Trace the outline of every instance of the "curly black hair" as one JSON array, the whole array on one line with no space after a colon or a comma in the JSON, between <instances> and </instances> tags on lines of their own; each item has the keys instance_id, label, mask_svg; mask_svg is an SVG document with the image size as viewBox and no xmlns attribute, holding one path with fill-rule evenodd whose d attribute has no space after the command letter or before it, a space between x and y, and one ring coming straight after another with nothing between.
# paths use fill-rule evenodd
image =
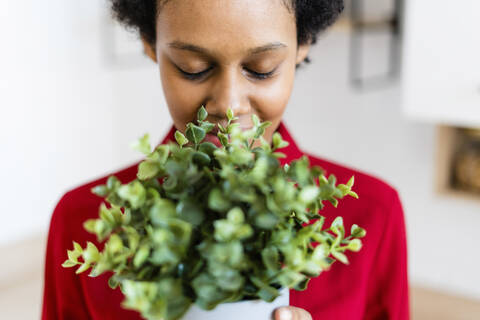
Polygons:
<instances>
[{"instance_id":1,"label":"curly black hair","mask_svg":"<svg viewBox=\"0 0 480 320\"><path fill-rule=\"evenodd\" d=\"M334 22L343 10L344 6L343 0L282 0L288 9L295 12L297 31L297 42L299 45L308 43L315 44L319 33L324 30ZM112 17L128 28L136 31L150 44L154 47L156 36L156 22L157 14L166 3L172 0L109 0ZM310 58L306 57L305 62L310 62Z\"/></svg>"}]
</instances>

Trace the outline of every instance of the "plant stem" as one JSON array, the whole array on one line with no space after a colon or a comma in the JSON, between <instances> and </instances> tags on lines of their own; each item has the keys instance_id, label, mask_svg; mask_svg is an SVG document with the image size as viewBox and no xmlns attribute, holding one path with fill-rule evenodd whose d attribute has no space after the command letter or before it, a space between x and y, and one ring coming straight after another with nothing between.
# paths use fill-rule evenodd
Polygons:
<instances>
[{"instance_id":1,"label":"plant stem","mask_svg":"<svg viewBox=\"0 0 480 320\"><path fill-rule=\"evenodd\" d=\"M252 138L252 140L249 146L249 149L251 152L252 148L252 147L256 139Z\"/></svg>"}]
</instances>

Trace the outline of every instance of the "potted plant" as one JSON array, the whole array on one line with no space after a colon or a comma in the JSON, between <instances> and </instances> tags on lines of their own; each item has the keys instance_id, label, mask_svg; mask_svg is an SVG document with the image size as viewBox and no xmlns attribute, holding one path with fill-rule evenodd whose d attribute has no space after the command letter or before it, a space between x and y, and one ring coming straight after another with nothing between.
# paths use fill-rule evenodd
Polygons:
<instances>
[{"instance_id":1,"label":"potted plant","mask_svg":"<svg viewBox=\"0 0 480 320\"><path fill-rule=\"evenodd\" d=\"M114 272L107 283L113 288L119 286L125 297L122 307L139 311L145 319L228 319L245 318L249 310L255 312L255 317L267 319L275 306L288 305L288 289L305 290L310 279L329 269L336 260L349 263L344 251L359 251L366 231L357 225L352 226L350 235L346 238L342 218L337 216L329 228L323 228L325 218L318 214L328 200L335 208L339 200L346 196L358 197L352 189L354 176L345 184L337 184L334 174L326 178L321 167L310 165L307 157L292 161L289 165L281 166L278 158L286 156L277 150L288 145L278 133L274 133L271 145L262 137L269 122L260 122L257 116L252 116L253 129L241 131L232 111L227 112L228 124L225 128L219 124L217 135L222 145L218 147L212 143L204 141L206 134L216 126L206 120L208 115L203 105L198 111L196 124L188 123L184 136L179 130L175 134L176 143L162 144L151 150L148 134L142 137L134 146L147 156L138 166L137 179L123 185L115 176L110 176L105 185L96 186L91 192L106 199L99 209L99 218L86 221L83 226L105 244L101 252L89 241L85 248L75 242L63 267L77 267L76 274L90 269L90 276L97 276L107 271ZM261 146L252 148L256 140L261 141Z\"/></svg>"}]
</instances>

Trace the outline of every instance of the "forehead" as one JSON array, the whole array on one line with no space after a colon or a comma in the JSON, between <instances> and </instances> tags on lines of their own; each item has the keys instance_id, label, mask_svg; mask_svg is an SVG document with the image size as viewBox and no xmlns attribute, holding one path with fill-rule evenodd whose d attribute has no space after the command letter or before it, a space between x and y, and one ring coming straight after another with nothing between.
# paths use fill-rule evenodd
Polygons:
<instances>
[{"instance_id":1,"label":"forehead","mask_svg":"<svg viewBox=\"0 0 480 320\"><path fill-rule=\"evenodd\" d=\"M250 48L263 45L270 42L283 42L290 46L296 44L296 29L294 13L287 7L284 0L169 0L160 10L157 21L157 45L162 46L174 41L178 41L195 44L224 54L239 54Z\"/></svg>"}]
</instances>

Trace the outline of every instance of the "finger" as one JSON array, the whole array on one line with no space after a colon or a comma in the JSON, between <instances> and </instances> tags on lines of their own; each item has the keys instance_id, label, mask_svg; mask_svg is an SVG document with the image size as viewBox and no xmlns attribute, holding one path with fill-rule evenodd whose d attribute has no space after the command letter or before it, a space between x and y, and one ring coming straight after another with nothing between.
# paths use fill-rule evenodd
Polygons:
<instances>
[{"instance_id":1,"label":"finger","mask_svg":"<svg viewBox=\"0 0 480 320\"><path fill-rule=\"evenodd\" d=\"M287 307L281 307L275 310L274 317L275 320L312 320L312 315L311 317L310 313L303 309L295 307L289 306Z\"/></svg>"}]
</instances>

